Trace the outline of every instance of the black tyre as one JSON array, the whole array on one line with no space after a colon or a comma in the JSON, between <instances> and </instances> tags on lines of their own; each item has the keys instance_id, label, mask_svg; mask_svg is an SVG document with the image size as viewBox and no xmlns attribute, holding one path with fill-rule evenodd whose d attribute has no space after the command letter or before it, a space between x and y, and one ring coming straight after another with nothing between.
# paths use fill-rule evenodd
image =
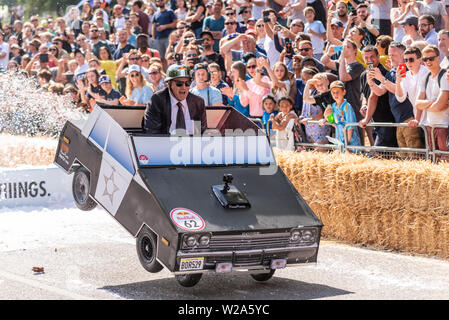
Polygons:
<instances>
[{"instance_id":1,"label":"black tyre","mask_svg":"<svg viewBox=\"0 0 449 320\"><path fill-rule=\"evenodd\" d=\"M145 226L140 232L136 240L136 247L138 256L141 264L145 270L152 273L156 273L162 270L163 266L156 260L157 254L157 239L155 234Z\"/></svg>"},{"instance_id":2,"label":"black tyre","mask_svg":"<svg viewBox=\"0 0 449 320\"><path fill-rule=\"evenodd\" d=\"M270 279L271 279L275 272L275 269L271 269L270 272L267 273L251 274L252 278L256 280L261 282L266 281Z\"/></svg>"},{"instance_id":3,"label":"black tyre","mask_svg":"<svg viewBox=\"0 0 449 320\"><path fill-rule=\"evenodd\" d=\"M192 287L196 285L200 280L202 276L202 273L196 273L194 274L186 274L176 275L175 277L179 284L185 287Z\"/></svg>"},{"instance_id":4,"label":"black tyre","mask_svg":"<svg viewBox=\"0 0 449 320\"><path fill-rule=\"evenodd\" d=\"M89 211L95 208L97 204L94 200L89 197L90 191L90 175L88 171L83 167L79 167L74 174L72 185L72 192L75 203L78 208L84 211Z\"/></svg>"}]
</instances>

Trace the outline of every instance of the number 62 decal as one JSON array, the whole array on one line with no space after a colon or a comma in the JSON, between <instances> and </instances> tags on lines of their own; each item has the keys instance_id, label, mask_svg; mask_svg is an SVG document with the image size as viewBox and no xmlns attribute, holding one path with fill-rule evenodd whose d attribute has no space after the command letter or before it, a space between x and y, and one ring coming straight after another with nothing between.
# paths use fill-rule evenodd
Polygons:
<instances>
[{"instance_id":1,"label":"number 62 decal","mask_svg":"<svg viewBox=\"0 0 449 320\"><path fill-rule=\"evenodd\" d=\"M183 208L176 208L170 211L170 216L173 222L180 228L191 231L198 231L203 230L205 226L205 222L198 214L193 211L189 209Z\"/></svg>"}]
</instances>

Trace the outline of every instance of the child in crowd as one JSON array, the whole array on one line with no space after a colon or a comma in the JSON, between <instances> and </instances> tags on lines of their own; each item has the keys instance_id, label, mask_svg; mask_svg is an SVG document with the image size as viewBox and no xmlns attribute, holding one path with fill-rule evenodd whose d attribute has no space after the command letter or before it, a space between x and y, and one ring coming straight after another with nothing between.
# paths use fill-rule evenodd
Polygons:
<instances>
[{"instance_id":1,"label":"child in crowd","mask_svg":"<svg viewBox=\"0 0 449 320\"><path fill-rule=\"evenodd\" d=\"M303 101L304 101L301 115L298 120L304 124L307 142L312 143L325 144L328 142L326 136L330 135L330 126L321 126L318 124L310 124L306 122L311 120L316 121L323 118L323 112L327 106L335 102L329 90L329 81L325 73L318 73L313 76L313 78L307 81L304 90Z\"/></svg>"},{"instance_id":2,"label":"child in crowd","mask_svg":"<svg viewBox=\"0 0 449 320\"><path fill-rule=\"evenodd\" d=\"M346 101L345 96L346 92L344 83L338 80L332 82L330 86L330 90L333 98L335 101L332 105L325 110L324 115L324 119L320 120L320 125L324 125L327 120L329 115L332 114L336 125L336 138L339 142L343 144L345 143L344 132L344 128L346 123L353 123L357 122L356 118L355 113L351 105ZM357 126L352 126L347 129L347 138L349 142L349 145L361 145Z\"/></svg>"},{"instance_id":3,"label":"child in crowd","mask_svg":"<svg viewBox=\"0 0 449 320\"><path fill-rule=\"evenodd\" d=\"M285 150L294 151L294 137L293 128L297 117L294 111L292 110L293 106L293 102L290 97L285 96L280 98L278 102L278 107L280 111L275 117L273 113L270 117L273 123L273 129L276 130L276 147Z\"/></svg>"},{"instance_id":4,"label":"child in crowd","mask_svg":"<svg viewBox=\"0 0 449 320\"><path fill-rule=\"evenodd\" d=\"M275 109L276 105L276 101L274 97L270 94L268 94L263 97L262 102L263 107L264 111L262 118L263 125L265 129L269 130L270 134L270 137L272 134L272 124L267 122L270 120L271 115L276 116L278 112Z\"/></svg>"}]
</instances>

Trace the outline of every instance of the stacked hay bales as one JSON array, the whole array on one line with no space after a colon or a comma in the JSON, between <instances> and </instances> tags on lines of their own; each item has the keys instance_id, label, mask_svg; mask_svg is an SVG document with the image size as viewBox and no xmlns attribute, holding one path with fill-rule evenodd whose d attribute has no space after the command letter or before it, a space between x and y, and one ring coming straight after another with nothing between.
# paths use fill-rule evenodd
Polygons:
<instances>
[{"instance_id":1,"label":"stacked hay bales","mask_svg":"<svg viewBox=\"0 0 449 320\"><path fill-rule=\"evenodd\" d=\"M282 151L276 151L277 162L295 186L324 224L323 233L326 237L379 248L431 255L449 259L449 164L438 164L422 161L377 160L349 154L331 154L312 152L293 153Z\"/></svg>"}]
</instances>

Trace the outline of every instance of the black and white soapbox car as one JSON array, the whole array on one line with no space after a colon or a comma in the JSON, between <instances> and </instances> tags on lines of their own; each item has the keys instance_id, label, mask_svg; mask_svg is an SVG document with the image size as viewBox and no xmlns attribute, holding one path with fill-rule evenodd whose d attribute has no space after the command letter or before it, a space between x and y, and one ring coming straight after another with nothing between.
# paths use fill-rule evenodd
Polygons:
<instances>
[{"instance_id":1,"label":"black and white soapbox car","mask_svg":"<svg viewBox=\"0 0 449 320\"><path fill-rule=\"evenodd\" d=\"M316 263L320 240L322 224L276 163L268 137L255 124L233 108L223 107L206 108L208 129L204 135L174 136L144 134L141 128L144 107L96 107L86 120L67 121L60 135L54 162L68 174L74 173L72 189L76 205L82 210L90 210L99 204L136 239L136 248L140 262L147 271L154 273L160 271L165 267L173 273L180 284L187 287L196 285L204 272L248 272L255 280L265 281L271 278L276 269L297 265Z\"/></svg>"}]
</instances>

